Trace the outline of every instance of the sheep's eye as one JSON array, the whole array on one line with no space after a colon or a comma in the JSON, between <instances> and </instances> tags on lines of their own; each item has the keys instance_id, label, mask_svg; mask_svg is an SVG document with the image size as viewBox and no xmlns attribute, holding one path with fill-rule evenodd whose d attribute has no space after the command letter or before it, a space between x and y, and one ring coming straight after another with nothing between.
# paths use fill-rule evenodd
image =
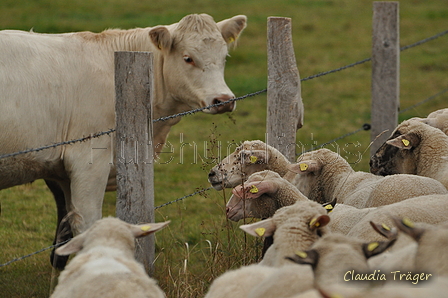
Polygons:
<instances>
[{"instance_id":1,"label":"sheep's eye","mask_svg":"<svg viewBox=\"0 0 448 298\"><path fill-rule=\"evenodd\" d=\"M194 62L192 58L188 56L184 56L183 58L186 63L193 64Z\"/></svg>"}]
</instances>

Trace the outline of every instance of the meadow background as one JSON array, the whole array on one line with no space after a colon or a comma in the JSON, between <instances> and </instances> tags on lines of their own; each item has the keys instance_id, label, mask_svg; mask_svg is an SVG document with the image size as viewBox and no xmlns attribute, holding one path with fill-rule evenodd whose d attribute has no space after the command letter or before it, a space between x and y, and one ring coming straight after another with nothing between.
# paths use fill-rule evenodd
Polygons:
<instances>
[{"instance_id":1,"label":"meadow background","mask_svg":"<svg viewBox=\"0 0 448 298\"><path fill-rule=\"evenodd\" d=\"M237 49L230 52L226 69L226 81L237 96L265 89L267 84L266 23L269 16L292 17L293 38L298 68L302 78L345 65L371 56L372 1L332 0L160 0L156 1L128 0L101 1L97 0L2 0L0 6L0 29L32 30L43 33L56 33L88 30L98 32L108 28L124 28L144 27L174 23L189 13L208 13L218 21L239 14L248 15L248 26L239 40ZM219 192L211 190L156 210L156 221L171 220L170 226L156 235L156 277L168 297L202 297L213 279L227 269L255 262L260 258L261 241L246 235L237 228L241 223L228 222L225 218L225 203L231 191ZM186 117L172 129L169 140L175 151L155 166L155 206L208 187L207 176L209 169L240 141L256 139L265 140L266 112L266 94L239 101L234 113L214 116L199 114ZM297 132L297 139L309 149L357 129L370 121L371 62L302 83L302 93L305 109L304 127ZM0 191L0 264L51 245L55 228L56 210L52 197L41 180L31 184ZM448 87L448 35L401 53L401 81L400 100L402 109L409 107ZM21 261L0 268L0 297L48 297L56 275L49 263L49 250ZM446 0L400 0L400 34L402 47L448 29L448 8ZM342 152L356 170L368 171L370 132L362 131L326 147ZM448 93L399 115L401 120L416 116L425 117L430 111L448 107ZM115 193L106 193L103 214L115 215Z\"/></svg>"}]
</instances>

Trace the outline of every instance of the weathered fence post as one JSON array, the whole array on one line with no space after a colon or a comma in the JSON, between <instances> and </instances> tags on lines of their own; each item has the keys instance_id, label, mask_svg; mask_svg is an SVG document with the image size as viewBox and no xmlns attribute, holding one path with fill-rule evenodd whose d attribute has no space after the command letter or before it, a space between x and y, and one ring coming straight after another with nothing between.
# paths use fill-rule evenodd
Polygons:
<instances>
[{"instance_id":1,"label":"weathered fence post","mask_svg":"<svg viewBox=\"0 0 448 298\"><path fill-rule=\"evenodd\" d=\"M286 156L291 162L296 160L295 150L296 146L296 131L303 126L303 105L301 95L301 89L300 76L297 67L292 40L291 23L291 18L275 17L268 17L268 80L267 103L267 118L266 143L276 148Z\"/></svg>"},{"instance_id":2,"label":"weathered fence post","mask_svg":"<svg viewBox=\"0 0 448 298\"><path fill-rule=\"evenodd\" d=\"M152 134L152 121L151 98L153 90L153 80L152 76L153 60L152 53L142 52L115 52L116 126L116 145L117 191L116 214L118 218L133 224L137 223L154 222L154 184ZM136 258L144 265L147 272L152 276L155 250L153 235L136 240Z\"/></svg>"},{"instance_id":3,"label":"weathered fence post","mask_svg":"<svg viewBox=\"0 0 448 298\"><path fill-rule=\"evenodd\" d=\"M371 141L374 141L369 150L372 156L377 150L387 139L398 123L399 101L399 61L400 57L399 36L399 2L373 2L373 22L372 55L372 88L371 131Z\"/></svg>"}]
</instances>

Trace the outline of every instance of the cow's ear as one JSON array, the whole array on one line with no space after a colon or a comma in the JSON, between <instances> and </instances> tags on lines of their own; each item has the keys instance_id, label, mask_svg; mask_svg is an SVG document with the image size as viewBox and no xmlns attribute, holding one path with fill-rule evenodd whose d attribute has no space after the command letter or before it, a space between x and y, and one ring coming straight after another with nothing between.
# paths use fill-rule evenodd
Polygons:
<instances>
[{"instance_id":1,"label":"cow's ear","mask_svg":"<svg viewBox=\"0 0 448 298\"><path fill-rule=\"evenodd\" d=\"M149 31L149 35L154 45L160 50L170 50L172 46L172 39L171 35L168 30L165 26L156 26Z\"/></svg>"},{"instance_id":2,"label":"cow's ear","mask_svg":"<svg viewBox=\"0 0 448 298\"><path fill-rule=\"evenodd\" d=\"M417 135L413 133L409 133L407 134L401 135L393 139L387 141L386 143L390 145L394 146L400 149L409 149L414 148L418 146L420 142L420 137Z\"/></svg>"},{"instance_id":3,"label":"cow's ear","mask_svg":"<svg viewBox=\"0 0 448 298\"><path fill-rule=\"evenodd\" d=\"M247 24L247 17L244 15L238 15L228 19L224 20L217 23L218 27L219 28L224 39L228 45L231 45L236 46L236 41L241 33L243 31Z\"/></svg>"}]
</instances>

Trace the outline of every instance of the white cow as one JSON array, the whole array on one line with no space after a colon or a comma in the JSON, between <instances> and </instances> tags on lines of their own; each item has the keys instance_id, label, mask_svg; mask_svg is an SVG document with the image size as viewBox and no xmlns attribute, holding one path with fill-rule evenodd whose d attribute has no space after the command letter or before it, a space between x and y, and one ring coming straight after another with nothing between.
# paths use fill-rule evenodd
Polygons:
<instances>
[{"instance_id":1,"label":"white cow","mask_svg":"<svg viewBox=\"0 0 448 298\"><path fill-rule=\"evenodd\" d=\"M228 100L235 97L224 81L224 68L229 45L233 44L246 25L246 17L241 15L216 23L209 15L187 15L177 23L171 25L125 30L107 30L101 33L82 32L59 34L42 34L11 30L0 31L0 155L62 141L75 139L115 127L114 51L149 51L154 53L154 76L155 80L153 114L157 118ZM101 217L103 197L109 175L114 176L114 164L110 165L112 147L109 135L94 140L94 146L106 150L92 150L90 142L56 148L0 159L0 189L31 182L42 178L50 181L55 188L59 187L65 198L65 202L57 202L60 214L69 213L69 223L76 234L84 231ZM154 145L164 144L171 126L179 122L180 118L154 123ZM231 111L235 108L233 103L204 111L213 114Z\"/></svg>"}]
</instances>

